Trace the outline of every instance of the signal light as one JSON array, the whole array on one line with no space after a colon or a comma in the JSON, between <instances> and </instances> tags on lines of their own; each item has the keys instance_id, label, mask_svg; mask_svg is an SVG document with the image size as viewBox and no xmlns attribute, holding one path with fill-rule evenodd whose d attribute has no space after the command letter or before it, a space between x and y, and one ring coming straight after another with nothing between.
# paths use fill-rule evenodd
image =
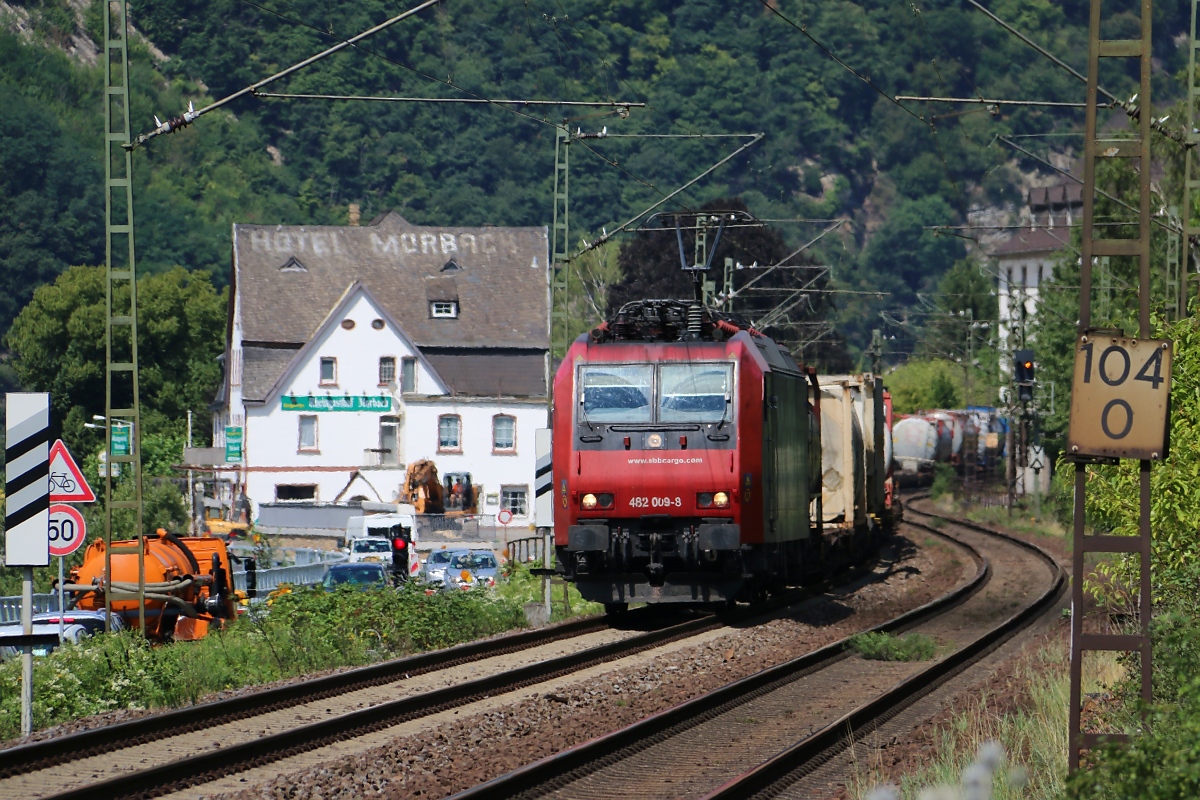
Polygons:
<instances>
[{"instance_id":1,"label":"signal light","mask_svg":"<svg viewBox=\"0 0 1200 800\"><path fill-rule=\"evenodd\" d=\"M1033 350L1023 349L1014 352L1014 380L1017 385L1019 401L1024 403L1033 401L1033 384L1035 380L1035 358Z\"/></svg>"},{"instance_id":2,"label":"signal light","mask_svg":"<svg viewBox=\"0 0 1200 800\"><path fill-rule=\"evenodd\" d=\"M601 493L597 494L591 493L587 493L581 499L581 505L584 510L592 510L597 508L604 509L611 508L614 503L614 495L611 493Z\"/></svg>"},{"instance_id":3,"label":"signal light","mask_svg":"<svg viewBox=\"0 0 1200 800\"><path fill-rule=\"evenodd\" d=\"M393 539L392 544L394 549L399 550L404 550L407 544L403 538L398 537Z\"/></svg>"}]
</instances>

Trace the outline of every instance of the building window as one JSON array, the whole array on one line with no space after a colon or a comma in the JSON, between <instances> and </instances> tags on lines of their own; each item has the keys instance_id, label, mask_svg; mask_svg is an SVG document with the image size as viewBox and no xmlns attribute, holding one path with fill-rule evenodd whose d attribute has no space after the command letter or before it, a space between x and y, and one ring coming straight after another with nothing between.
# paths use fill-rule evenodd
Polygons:
<instances>
[{"instance_id":1,"label":"building window","mask_svg":"<svg viewBox=\"0 0 1200 800\"><path fill-rule=\"evenodd\" d=\"M401 393L415 393L417 376L416 369L417 358L410 357L402 358Z\"/></svg>"},{"instance_id":2,"label":"building window","mask_svg":"<svg viewBox=\"0 0 1200 800\"><path fill-rule=\"evenodd\" d=\"M317 415L300 415L298 422L298 451L318 451L317 425Z\"/></svg>"},{"instance_id":3,"label":"building window","mask_svg":"<svg viewBox=\"0 0 1200 800\"><path fill-rule=\"evenodd\" d=\"M396 361L395 357L387 356L379 358L379 385L386 385L394 382L396 378Z\"/></svg>"},{"instance_id":4,"label":"building window","mask_svg":"<svg viewBox=\"0 0 1200 800\"><path fill-rule=\"evenodd\" d=\"M507 486L501 488L500 505L502 509L510 511L515 516L527 516L527 487L523 486Z\"/></svg>"},{"instance_id":5,"label":"building window","mask_svg":"<svg viewBox=\"0 0 1200 800\"><path fill-rule=\"evenodd\" d=\"M312 501L316 499L316 494L317 486L313 484L297 485L285 485L281 484L275 486L276 501Z\"/></svg>"},{"instance_id":6,"label":"building window","mask_svg":"<svg viewBox=\"0 0 1200 800\"><path fill-rule=\"evenodd\" d=\"M458 303L453 301L435 301L430 304L431 317L438 318L457 318L458 314Z\"/></svg>"},{"instance_id":7,"label":"building window","mask_svg":"<svg viewBox=\"0 0 1200 800\"><path fill-rule=\"evenodd\" d=\"M400 418L396 416L382 416L380 420L379 447L379 463L384 466L395 466L399 465Z\"/></svg>"},{"instance_id":8,"label":"building window","mask_svg":"<svg viewBox=\"0 0 1200 800\"><path fill-rule=\"evenodd\" d=\"M1043 265L1039 265L1037 269L1037 285L1040 286L1040 284L1043 280L1044 273L1043 270Z\"/></svg>"},{"instance_id":9,"label":"building window","mask_svg":"<svg viewBox=\"0 0 1200 800\"><path fill-rule=\"evenodd\" d=\"M515 447L515 418L507 415L496 415L493 419L493 451L513 451Z\"/></svg>"},{"instance_id":10,"label":"building window","mask_svg":"<svg viewBox=\"0 0 1200 800\"><path fill-rule=\"evenodd\" d=\"M320 372L319 381L320 385L336 385L337 381L336 358L330 357L322 357L320 360Z\"/></svg>"},{"instance_id":11,"label":"building window","mask_svg":"<svg viewBox=\"0 0 1200 800\"><path fill-rule=\"evenodd\" d=\"M438 451L461 451L461 418L456 415L444 415L439 417L438 430Z\"/></svg>"}]
</instances>

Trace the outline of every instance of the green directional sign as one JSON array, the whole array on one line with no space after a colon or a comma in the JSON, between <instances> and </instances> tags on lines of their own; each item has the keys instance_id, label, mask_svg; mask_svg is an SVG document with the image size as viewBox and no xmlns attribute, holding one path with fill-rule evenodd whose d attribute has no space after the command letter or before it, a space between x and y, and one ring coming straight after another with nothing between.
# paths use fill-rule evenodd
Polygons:
<instances>
[{"instance_id":1,"label":"green directional sign","mask_svg":"<svg viewBox=\"0 0 1200 800\"><path fill-rule=\"evenodd\" d=\"M131 452L131 426L123 426L119 427L113 427L111 431L111 455L116 456L128 456Z\"/></svg>"},{"instance_id":2,"label":"green directional sign","mask_svg":"<svg viewBox=\"0 0 1200 800\"><path fill-rule=\"evenodd\" d=\"M281 399L283 411L322 412L344 411L353 412L388 412L392 410L392 398L388 395L369 396L333 395L313 396L283 395Z\"/></svg>"},{"instance_id":3,"label":"green directional sign","mask_svg":"<svg viewBox=\"0 0 1200 800\"><path fill-rule=\"evenodd\" d=\"M239 426L235 427L226 427L225 432L225 462L230 463L241 462L244 457L243 452L244 432L244 428Z\"/></svg>"}]
</instances>

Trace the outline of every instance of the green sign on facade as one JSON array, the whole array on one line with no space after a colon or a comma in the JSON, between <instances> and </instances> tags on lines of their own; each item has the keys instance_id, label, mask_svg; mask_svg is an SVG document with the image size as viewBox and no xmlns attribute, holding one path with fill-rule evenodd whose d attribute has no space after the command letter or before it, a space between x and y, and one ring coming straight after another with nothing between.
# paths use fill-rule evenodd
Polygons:
<instances>
[{"instance_id":1,"label":"green sign on facade","mask_svg":"<svg viewBox=\"0 0 1200 800\"><path fill-rule=\"evenodd\" d=\"M130 455L131 449L130 437L132 426L122 426L111 428L111 454L114 456L126 456Z\"/></svg>"},{"instance_id":2,"label":"green sign on facade","mask_svg":"<svg viewBox=\"0 0 1200 800\"><path fill-rule=\"evenodd\" d=\"M362 412L388 412L392 410L392 399L389 395L369 396L333 395L315 396L283 395L281 401L283 411L324 412L339 411Z\"/></svg>"},{"instance_id":3,"label":"green sign on facade","mask_svg":"<svg viewBox=\"0 0 1200 800\"><path fill-rule=\"evenodd\" d=\"M244 457L243 453L244 431L243 427L226 427L225 432L225 462L230 463L241 462Z\"/></svg>"}]
</instances>

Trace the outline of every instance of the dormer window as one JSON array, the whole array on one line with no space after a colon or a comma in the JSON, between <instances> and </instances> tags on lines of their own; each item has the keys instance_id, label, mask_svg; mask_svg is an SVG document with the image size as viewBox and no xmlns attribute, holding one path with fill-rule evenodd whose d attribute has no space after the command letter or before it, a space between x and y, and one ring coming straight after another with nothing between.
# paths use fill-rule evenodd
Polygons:
<instances>
[{"instance_id":1,"label":"dormer window","mask_svg":"<svg viewBox=\"0 0 1200 800\"><path fill-rule=\"evenodd\" d=\"M457 271L462 269L461 265L457 264L459 263L452 258L441 267L440 272Z\"/></svg>"},{"instance_id":2,"label":"dormer window","mask_svg":"<svg viewBox=\"0 0 1200 800\"><path fill-rule=\"evenodd\" d=\"M458 318L458 303L453 301L435 301L430 303L430 315L434 318Z\"/></svg>"}]
</instances>

